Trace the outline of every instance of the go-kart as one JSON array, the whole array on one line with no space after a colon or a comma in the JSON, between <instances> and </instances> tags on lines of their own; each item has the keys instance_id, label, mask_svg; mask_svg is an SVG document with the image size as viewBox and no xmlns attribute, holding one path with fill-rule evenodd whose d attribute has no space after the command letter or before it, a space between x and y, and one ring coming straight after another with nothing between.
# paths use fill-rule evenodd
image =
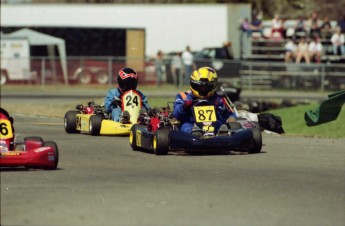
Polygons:
<instances>
[{"instance_id":1,"label":"go-kart","mask_svg":"<svg viewBox=\"0 0 345 226\"><path fill-rule=\"evenodd\" d=\"M128 135L133 124L137 122L142 103L140 95L134 90L130 90L122 94L121 99L122 111L128 111L131 117L125 122L117 122L112 120L110 115L106 112L105 107L100 105L96 105L94 101L90 101L86 106L81 105L77 105L75 110L67 111L64 118L64 128L67 133L85 133L90 134L94 136L101 135Z\"/></svg>"},{"instance_id":2,"label":"go-kart","mask_svg":"<svg viewBox=\"0 0 345 226\"><path fill-rule=\"evenodd\" d=\"M49 170L53 170L57 168L59 157L58 149L57 144L53 141L43 141L42 137L37 137L33 136L24 138L24 142L16 142L14 133L13 124L13 118L9 116L8 112L1 108L0 109L0 167L20 167L45 169Z\"/></svg>"},{"instance_id":3,"label":"go-kart","mask_svg":"<svg viewBox=\"0 0 345 226\"><path fill-rule=\"evenodd\" d=\"M169 105L161 110L157 110L149 115L147 119L141 124L134 124L131 130L129 138L130 144L133 150L147 150L152 151L157 155L166 155L170 151L184 151L188 153L199 152L204 151L209 152L232 151L242 151L250 153L260 153L262 146L262 139L261 130L259 124L245 119L237 119L236 121L226 123L228 129L221 134L216 133L215 129L216 115L214 106L205 104L205 101L198 101L192 108L194 119L200 130L198 134L184 132L179 130L179 122L172 115Z\"/></svg>"}]
</instances>

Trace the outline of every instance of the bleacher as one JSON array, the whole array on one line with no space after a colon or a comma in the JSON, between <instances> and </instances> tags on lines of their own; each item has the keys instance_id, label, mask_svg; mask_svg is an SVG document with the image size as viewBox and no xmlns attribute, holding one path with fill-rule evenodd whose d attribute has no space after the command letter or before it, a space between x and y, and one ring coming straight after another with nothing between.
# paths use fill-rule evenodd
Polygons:
<instances>
[{"instance_id":1,"label":"bleacher","mask_svg":"<svg viewBox=\"0 0 345 226\"><path fill-rule=\"evenodd\" d=\"M244 36L243 34L242 38L246 40L242 40L242 53L246 53L242 57L243 59L262 60L272 60L279 61L284 60L284 56L285 52L284 47L285 44L289 38L293 37L294 33L293 26L295 22L294 20L290 20L286 22L286 39L277 35L272 34L271 27L271 21L264 21L263 24L262 35L258 32L253 32L250 38ZM345 58L344 56L334 56L332 52L332 45L329 38L321 38L321 42L323 46L323 52L322 61L327 62L328 60L336 62L339 61L344 60ZM336 20L331 22L333 29L336 25ZM243 44L250 42L249 46ZM250 50L247 49L250 48Z\"/></svg>"},{"instance_id":2,"label":"bleacher","mask_svg":"<svg viewBox=\"0 0 345 226\"><path fill-rule=\"evenodd\" d=\"M288 63L284 63L285 51L284 45L293 34L292 28L296 21L291 20L285 23L288 24L287 39L271 33L271 21L264 21L262 35L259 33L252 33L251 37L246 34L242 34L241 39L241 46L242 60L240 72L242 87L252 89L258 88L262 89L279 88L289 88L318 89L322 90L327 89L345 89L345 56L333 55L330 39L321 39L323 50L321 64L312 63L306 65L303 61L300 65L293 62ZM332 27L336 27L336 21L331 21Z\"/></svg>"}]
</instances>

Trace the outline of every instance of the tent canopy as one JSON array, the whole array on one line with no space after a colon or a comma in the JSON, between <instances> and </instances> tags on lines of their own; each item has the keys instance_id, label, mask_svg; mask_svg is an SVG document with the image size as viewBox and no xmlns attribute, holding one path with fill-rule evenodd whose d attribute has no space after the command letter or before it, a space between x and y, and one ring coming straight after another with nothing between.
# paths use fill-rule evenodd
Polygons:
<instances>
[{"instance_id":1,"label":"tent canopy","mask_svg":"<svg viewBox=\"0 0 345 226\"><path fill-rule=\"evenodd\" d=\"M49 35L32 30L27 28L24 28L6 35L8 37L19 38L19 37L23 38L23 37L28 39L31 46L40 46L45 45L49 48L48 49L50 55L53 55L54 51L54 46L57 46L59 53L61 66L62 66L63 73L65 84L68 84L67 70L66 53L65 43L64 39L63 39Z\"/></svg>"}]
</instances>

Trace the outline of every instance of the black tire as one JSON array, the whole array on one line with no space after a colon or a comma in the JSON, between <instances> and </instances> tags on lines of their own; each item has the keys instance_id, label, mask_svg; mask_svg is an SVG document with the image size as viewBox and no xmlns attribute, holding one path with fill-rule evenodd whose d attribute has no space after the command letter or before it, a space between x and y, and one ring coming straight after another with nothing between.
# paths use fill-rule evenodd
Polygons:
<instances>
[{"instance_id":1,"label":"black tire","mask_svg":"<svg viewBox=\"0 0 345 226\"><path fill-rule=\"evenodd\" d=\"M80 113L77 111L67 111L64 118L64 123L65 131L68 133L78 133L81 132L76 129L77 124L76 115Z\"/></svg>"},{"instance_id":2,"label":"black tire","mask_svg":"<svg viewBox=\"0 0 345 226\"><path fill-rule=\"evenodd\" d=\"M79 72L78 77L79 83L82 84L90 84L92 82L92 78L93 76L91 72L87 70L82 70L84 71Z\"/></svg>"},{"instance_id":3,"label":"black tire","mask_svg":"<svg viewBox=\"0 0 345 226\"><path fill-rule=\"evenodd\" d=\"M169 150L169 129L165 128L163 128L157 130L153 137L153 150L156 155L167 155Z\"/></svg>"},{"instance_id":4,"label":"black tire","mask_svg":"<svg viewBox=\"0 0 345 226\"><path fill-rule=\"evenodd\" d=\"M261 129L258 125L256 128L252 129L253 133L253 146L249 149L249 153L253 154L254 153L260 153L262 148L262 138Z\"/></svg>"},{"instance_id":5,"label":"black tire","mask_svg":"<svg viewBox=\"0 0 345 226\"><path fill-rule=\"evenodd\" d=\"M89 124L89 133L93 136L99 136L100 134L101 126L103 118L101 115L93 115L90 117Z\"/></svg>"},{"instance_id":6,"label":"black tire","mask_svg":"<svg viewBox=\"0 0 345 226\"><path fill-rule=\"evenodd\" d=\"M45 141L43 144L43 146L48 147L53 147L54 151L54 165L51 167L44 168L47 170L55 170L57 167L59 160L59 154L58 147L56 143L57 142L51 141Z\"/></svg>"},{"instance_id":7,"label":"black tire","mask_svg":"<svg viewBox=\"0 0 345 226\"><path fill-rule=\"evenodd\" d=\"M101 71L97 73L96 76L96 80L98 84L107 84L109 80L109 74L105 71Z\"/></svg>"},{"instance_id":8,"label":"black tire","mask_svg":"<svg viewBox=\"0 0 345 226\"><path fill-rule=\"evenodd\" d=\"M131 128L129 136L129 140L131 147L133 151L137 151L140 150L140 146L137 146L137 135L136 131L139 130L141 130L146 127L145 126L136 124L134 124Z\"/></svg>"}]
</instances>

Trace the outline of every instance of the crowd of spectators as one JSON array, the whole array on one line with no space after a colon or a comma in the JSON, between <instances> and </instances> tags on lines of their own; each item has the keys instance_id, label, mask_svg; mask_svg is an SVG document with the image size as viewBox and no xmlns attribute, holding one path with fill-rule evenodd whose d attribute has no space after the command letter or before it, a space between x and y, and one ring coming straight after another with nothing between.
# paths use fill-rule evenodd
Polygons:
<instances>
[{"instance_id":1,"label":"crowd of spectators","mask_svg":"<svg viewBox=\"0 0 345 226\"><path fill-rule=\"evenodd\" d=\"M280 15L276 14L269 23L270 27L264 27L262 22L257 15L254 15L251 21L247 18L243 20L240 27L242 31L254 38L262 38L274 40L279 39L285 41L285 62L287 63L292 61L297 63L304 62L308 64L309 62L321 63L322 55L326 53L339 56L345 56L345 14L335 22L331 22L328 16L324 16L322 20L314 10L308 19L301 15L295 20L289 20L280 17ZM327 51L324 45L332 45L331 51Z\"/></svg>"}]
</instances>

